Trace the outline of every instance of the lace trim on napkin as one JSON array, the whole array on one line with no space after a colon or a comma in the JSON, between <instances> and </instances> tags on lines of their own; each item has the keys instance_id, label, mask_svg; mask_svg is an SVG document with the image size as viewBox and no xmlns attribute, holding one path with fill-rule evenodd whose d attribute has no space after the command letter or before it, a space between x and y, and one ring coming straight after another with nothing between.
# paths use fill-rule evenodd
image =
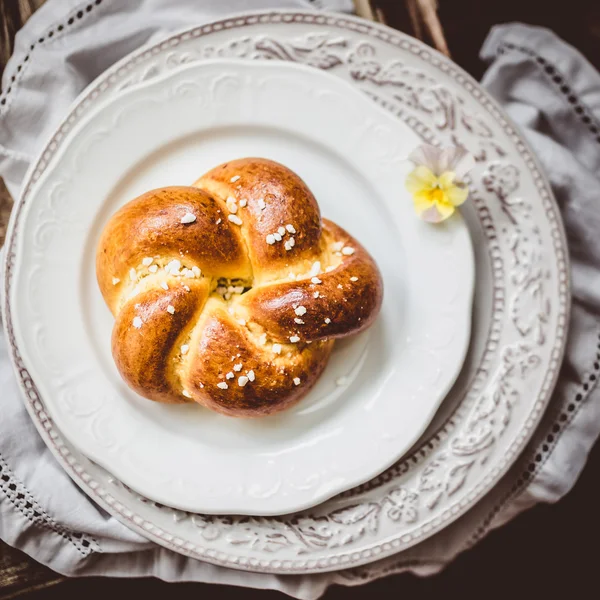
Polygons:
<instances>
[{"instance_id":1,"label":"lace trim on napkin","mask_svg":"<svg viewBox=\"0 0 600 600\"><path fill-rule=\"evenodd\" d=\"M60 526L53 518L48 515L12 471L2 456L0 454L0 489L12 505L28 520L33 524L40 525L53 531L72 544L82 556L86 557L93 552L101 552L100 546L95 539L82 533L70 531Z\"/></svg>"},{"instance_id":2,"label":"lace trim on napkin","mask_svg":"<svg viewBox=\"0 0 600 600\"><path fill-rule=\"evenodd\" d=\"M590 133L594 135L596 142L600 144L600 123L591 113L579 99L571 88L566 82L567 78L562 75L557 67L552 64L546 59L527 47L516 45L508 42L504 42L497 48L496 55L500 56L510 51L516 51L526 55L535 60L537 64L545 73L560 92L566 99L570 105L576 116L588 129Z\"/></svg>"},{"instance_id":3,"label":"lace trim on napkin","mask_svg":"<svg viewBox=\"0 0 600 600\"><path fill-rule=\"evenodd\" d=\"M54 29L49 30L46 34L40 37L37 41L31 43L29 52L24 57L21 63L17 65L16 69L11 76L6 90L0 90L0 113L4 110L8 109L7 103L8 103L13 86L18 77L22 76L24 69L29 61L31 52L35 49L36 46L50 40L54 37L59 35L62 31L81 20L84 16L92 11L94 7L100 5L103 0L89 0L86 2L82 2L80 6L75 8L68 19L63 23L56 25Z\"/></svg>"}]
</instances>

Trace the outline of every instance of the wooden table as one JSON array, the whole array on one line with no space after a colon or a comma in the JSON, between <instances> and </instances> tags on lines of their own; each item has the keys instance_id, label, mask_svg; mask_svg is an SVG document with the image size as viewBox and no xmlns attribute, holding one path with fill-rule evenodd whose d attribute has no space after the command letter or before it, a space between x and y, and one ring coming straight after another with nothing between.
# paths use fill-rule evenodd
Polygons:
<instances>
[{"instance_id":1,"label":"wooden table","mask_svg":"<svg viewBox=\"0 0 600 600\"><path fill-rule=\"evenodd\" d=\"M436 598L502 597L519 599L527 595L548 600L567 594L572 597L598 597L596 568L598 560L597 538L600 533L600 487L597 474L600 470L600 444L592 452L588 466L572 492L556 506L539 506L490 535L474 549L462 555L438 576L426 579L405 575L395 576L357 588L333 588L327 594L327 600L342 599L347 600L398 596ZM478 60L478 52L491 26L501 22L519 21L549 27L582 52L600 70L600 2L596 0L571 0L567 3L552 3L547 0L441 0L438 15L452 58L478 79L486 67ZM223 599L284 598L280 593L198 584L167 584L153 579L137 580L115 579L65 579L21 553L0 542L0 600L27 594L37 598L74 598L91 594L106 597L117 596L176 595L182 600L208 593L213 600ZM43 0L0 0L0 74L11 51L14 34ZM378 0L379 11L390 26L413 34L419 29L427 42L433 42L426 30L411 19L410 2L418 4L419 0ZM12 202L0 179L0 245L3 240Z\"/></svg>"}]
</instances>

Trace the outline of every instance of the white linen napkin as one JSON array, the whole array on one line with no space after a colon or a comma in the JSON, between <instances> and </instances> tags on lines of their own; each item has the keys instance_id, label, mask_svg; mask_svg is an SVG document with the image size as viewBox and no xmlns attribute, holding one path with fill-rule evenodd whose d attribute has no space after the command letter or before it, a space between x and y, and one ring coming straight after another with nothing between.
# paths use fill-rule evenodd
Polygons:
<instances>
[{"instance_id":1,"label":"white linen napkin","mask_svg":"<svg viewBox=\"0 0 600 600\"><path fill-rule=\"evenodd\" d=\"M523 457L492 492L467 514L439 534L400 554L357 569L312 576L280 576L240 572L186 558L149 542L97 507L66 475L40 439L23 406L10 364L5 337L0 333L0 538L64 575L156 576L168 581L198 581L280 590L299 599L317 599L330 584L356 585L390 573L410 570L425 574L434 573L483 536L537 501L554 502L569 491L584 465L590 447L600 432L600 395L596 388L600 331L600 245L596 240L600 219L595 192L600 183L600 76L578 53L545 30L517 25L495 27L485 44L481 56L492 64L483 82L522 128L547 170L565 218L573 263L574 302L572 326L565 364L552 404ZM0 173L15 198L26 171L41 146L79 92L105 68L135 48L172 31L236 11L271 7L351 9L351 0L204 0L137 0L133 16L127 4L109 0L82 3L74 0L48 0L17 35L15 52L4 73L0 101ZM31 44L50 31L58 32L31 50Z\"/></svg>"}]
</instances>

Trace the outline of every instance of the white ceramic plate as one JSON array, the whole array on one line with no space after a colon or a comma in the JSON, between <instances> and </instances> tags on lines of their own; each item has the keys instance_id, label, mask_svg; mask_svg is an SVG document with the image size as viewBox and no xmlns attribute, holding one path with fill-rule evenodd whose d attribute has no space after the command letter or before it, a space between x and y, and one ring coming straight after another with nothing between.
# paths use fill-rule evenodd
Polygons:
<instances>
[{"instance_id":1,"label":"white ceramic plate","mask_svg":"<svg viewBox=\"0 0 600 600\"><path fill-rule=\"evenodd\" d=\"M415 133L347 83L307 66L268 61L215 60L182 67L127 90L104 104L76 125L35 185L23 218L13 289L15 334L24 359L47 399L50 414L68 438L87 455L136 491L160 503L195 512L261 515L288 513L308 507L368 480L395 462L422 434L459 372L468 346L474 275L472 249L467 227L459 214L438 228L416 218L404 181L411 166L405 158L422 141ZM215 165L246 155L276 159L301 175L315 194L323 214L343 226L368 248L381 268L386 294L380 317L371 330L337 344L329 366L307 398L285 414L259 420L231 419L197 406L172 406L149 402L125 387L109 353L113 320L100 295L94 271L96 243L107 220L122 204L153 187L190 183Z\"/></svg>"},{"instance_id":2,"label":"white ceramic plate","mask_svg":"<svg viewBox=\"0 0 600 600\"><path fill-rule=\"evenodd\" d=\"M293 574L345 569L343 577L361 579L365 570L351 568L400 552L439 531L475 505L496 484L524 448L547 406L564 350L569 308L569 278L566 245L558 211L547 183L526 143L494 102L466 73L438 53L401 33L351 17L301 12L271 12L241 15L190 29L151 47L140 49L107 71L82 94L29 171L21 198L14 209L7 241L4 307L3 315L15 366L24 391L26 405L40 433L65 469L94 500L128 526L163 546L208 562L246 570ZM136 86L185 65L217 56L303 62L350 83L404 121L426 141L463 144L477 156L478 166L472 174L472 200L463 210L475 246L476 276L471 344L461 374L427 431L403 459L371 481L306 511L283 517L237 517L194 514L159 505L132 491L70 444L47 412L47 401L22 359L13 330L13 264L19 259L22 219L36 184L74 126L105 102Z\"/></svg>"}]
</instances>

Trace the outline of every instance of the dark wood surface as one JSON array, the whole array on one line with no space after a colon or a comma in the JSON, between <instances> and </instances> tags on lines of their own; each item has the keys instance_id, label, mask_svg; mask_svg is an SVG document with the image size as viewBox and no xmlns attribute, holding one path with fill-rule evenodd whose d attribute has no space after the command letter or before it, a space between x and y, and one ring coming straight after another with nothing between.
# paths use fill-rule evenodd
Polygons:
<instances>
[{"instance_id":1,"label":"dark wood surface","mask_svg":"<svg viewBox=\"0 0 600 600\"><path fill-rule=\"evenodd\" d=\"M550 599L568 595L575 598L600 598L596 569L599 556L596 541L600 533L600 446L596 446L582 476L572 492L555 506L538 506L489 536L476 547L461 556L439 575L425 579L407 575L395 576L356 588L332 588L326 595L327 600L399 596L433 598L527 597ZM549 27L581 51L596 67L600 69L600 0L571 0L567 2L530 0L439 0L439 16L453 60L479 79L485 68L478 57L479 50L491 26L499 23L517 21ZM228 587L197 584L168 584L155 580L101 579L65 579L21 553L0 542L0 600L25 595L32 598L66 599L89 595L109 597L171 595L184 599L206 594L216 600L223 598L283 598L282 594ZM0 0L0 73L11 51L14 34L43 0ZM405 3L401 0L377 0L388 24L406 32L414 33ZM12 202L0 181L0 244Z\"/></svg>"}]
</instances>

